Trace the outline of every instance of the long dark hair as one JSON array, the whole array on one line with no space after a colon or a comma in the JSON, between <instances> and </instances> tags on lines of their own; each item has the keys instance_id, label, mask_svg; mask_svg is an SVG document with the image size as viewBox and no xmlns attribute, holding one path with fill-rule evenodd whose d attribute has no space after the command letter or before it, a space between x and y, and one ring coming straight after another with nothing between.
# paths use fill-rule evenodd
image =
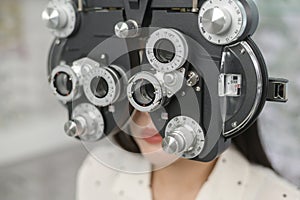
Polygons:
<instances>
[{"instance_id":1,"label":"long dark hair","mask_svg":"<svg viewBox=\"0 0 300 200\"><path fill-rule=\"evenodd\" d=\"M246 158L252 163L258 164L269 168L274 170L268 158L264 149L260 138L259 129L259 123L256 121L250 128L240 135L234 138L233 138L232 142L234 143L237 148L244 156Z\"/></svg>"},{"instance_id":2,"label":"long dark hair","mask_svg":"<svg viewBox=\"0 0 300 200\"><path fill-rule=\"evenodd\" d=\"M238 151L240 151L244 156L244 157L252 163L258 164L268 168L273 169L271 164L264 150L260 139L258 126L258 122L255 122L248 130L233 139L232 141L235 145ZM140 150L136 143L131 136L122 132L118 132L115 136L116 141L121 147L130 152L136 153L140 153Z\"/></svg>"}]
</instances>

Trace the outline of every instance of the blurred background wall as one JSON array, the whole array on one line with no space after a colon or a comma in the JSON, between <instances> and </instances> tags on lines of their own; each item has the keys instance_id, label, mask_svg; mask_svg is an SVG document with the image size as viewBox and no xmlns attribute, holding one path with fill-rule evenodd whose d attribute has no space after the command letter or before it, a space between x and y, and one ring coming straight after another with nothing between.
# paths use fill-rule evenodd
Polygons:
<instances>
[{"instance_id":1,"label":"blurred background wall","mask_svg":"<svg viewBox=\"0 0 300 200\"><path fill-rule=\"evenodd\" d=\"M29 0L25 1L17 0L1 0L0 9L0 75L0 133L1 137L0 144L0 149L6 153L0 156L0 163L9 162L38 154L58 148L61 146L72 145L72 142L62 134L62 126L68 115L63 108L52 95L47 82L46 66L48 50L53 39L49 32L43 26L40 15L43 8L48 2L45 0Z\"/></svg>"},{"instance_id":2,"label":"blurred background wall","mask_svg":"<svg viewBox=\"0 0 300 200\"><path fill-rule=\"evenodd\" d=\"M280 0L276 1L260 0L256 0L260 13L260 23L257 31L254 36L254 39L260 48L265 58L269 72L269 76L278 77L283 77L289 79L288 96L289 100L287 104L282 105L268 102L260 118L261 134L265 147L275 169L291 181L300 186L300 103L299 99L300 91L300 39L299 35L300 27L300 1L296 0Z\"/></svg>"},{"instance_id":3,"label":"blurred background wall","mask_svg":"<svg viewBox=\"0 0 300 200\"><path fill-rule=\"evenodd\" d=\"M48 0L0 0L0 7L0 153L0 200L35 200L74 199L75 180L76 172L86 153L78 142L64 135L63 126L67 118L67 113L63 107L52 94L48 86L46 70L47 56L53 37L44 26L41 19L41 12L47 4Z\"/></svg>"},{"instance_id":4,"label":"blurred background wall","mask_svg":"<svg viewBox=\"0 0 300 200\"><path fill-rule=\"evenodd\" d=\"M76 172L86 153L79 143L67 137L63 132L63 125L67 118L67 114L64 108L58 103L48 87L46 69L47 54L53 37L44 27L40 17L42 11L48 0L1 0L0 5L0 138L0 200L55 199L74 199L75 177ZM290 82L289 89L289 103L284 105L268 103L260 119L261 129L261 136L268 154L275 168L285 177L296 184L300 185L300 103L298 98L300 94L300 38L298 34L300 30L300 2L296 0L290 0L271 2L267 0L257 0L261 16L260 25L254 38L264 55L271 75L288 78Z\"/></svg>"}]
</instances>

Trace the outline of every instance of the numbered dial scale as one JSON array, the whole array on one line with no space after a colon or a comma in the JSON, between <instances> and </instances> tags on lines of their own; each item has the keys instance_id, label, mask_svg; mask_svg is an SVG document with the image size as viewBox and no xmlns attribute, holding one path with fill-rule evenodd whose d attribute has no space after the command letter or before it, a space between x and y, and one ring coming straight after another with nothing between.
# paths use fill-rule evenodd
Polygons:
<instances>
[{"instance_id":1,"label":"numbered dial scale","mask_svg":"<svg viewBox=\"0 0 300 200\"><path fill-rule=\"evenodd\" d=\"M50 77L50 86L53 92L57 98L61 101L65 103L70 101L75 100L81 96L81 77L80 70L78 66L73 66L71 67L65 64L62 64L53 69L53 70Z\"/></svg>"},{"instance_id":2,"label":"numbered dial scale","mask_svg":"<svg viewBox=\"0 0 300 200\"><path fill-rule=\"evenodd\" d=\"M46 9L44 10L42 14L42 18L46 25L56 37L63 38L65 38L72 34L75 29L77 20L77 15L75 7L72 2L73 1L67 0L51 0L48 5Z\"/></svg>"},{"instance_id":3,"label":"numbered dial scale","mask_svg":"<svg viewBox=\"0 0 300 200\"><path fill-rule=\"evenodd\" d=\"M165 137L163 143L163 149L167 152L178 154L182 154L183 157L188 158L192 158L200 154L205 144L205 137L204 132L201 126L193 119L189 117L185 116L176 116L167 124L165 132Z\"/></svg>"},{"instance_id":4,"label":"numbered dial scale","mask_svg":"<svg viewBox=\"0 0 300 200\"><path fill-rule=\"evenodd\" d=\"M188 56L188 46L186 41L183 35L178 31L174 29L167 29L163 28L158 30L151 34L147 42L146 47L146 55L149 62L156 70L163 72L170 72L175 70L181 67L185 63Z\"/></svg>"},{"instance_id":5,"label":"numbered dial scale","mask_svg":"<svg viewBox=\"0 0 300 200\"><path fill-rule=\"evenodd\" d=\"M239 39L244 33L246 29L247 23L247 16L245 8L240 1L234 0L209 0L204 3L201 8L199 12L199 17L198 21L201 34L210 42L215 44L222 45L231 43Z\"/></svg>"},{"instance_id":6,"label":"numbered dial scale","mask_svg":"<svg viewBox=\"0 0 300 200\"><path fill-rule=\"evenodd\" d=\"M88 103L82 103L75 107L75 108L72 113L72 119L68 122L65 125L65 130L68 135L78 136L81 139L85 141L95 141L100 139L104 134L104 120L102 115L100 111L94 106ZM73 134L69 134L72 133L73 131Z\"/></svg>"},{"instance_id":7,"label":"numbered dial scale","mask_svg":"<svg viewBox=\"0 0 300 200\"><path fill-rule=\"evenodd\" d=\"M92 69L89 73L86 74L84 79L83 84L84 91L88 100L94 104L98 106L107 106L116 102L120 96L122 91L121 88L121 83L123 84L127 83L127 79L126 74L121 68L115 65L112 65L108 67L100 67Z\"/></svg>"}]
</instances>

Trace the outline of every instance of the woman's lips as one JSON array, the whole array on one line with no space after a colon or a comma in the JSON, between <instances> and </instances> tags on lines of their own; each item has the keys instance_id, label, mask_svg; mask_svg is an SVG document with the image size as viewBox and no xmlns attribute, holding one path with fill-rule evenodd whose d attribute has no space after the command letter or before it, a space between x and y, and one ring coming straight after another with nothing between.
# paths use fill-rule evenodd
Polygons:
<instances>
[{"instance_id":1,"label":"woman's lips","mask_svg":"<svg viewBox=\"0 0 300 200\"><path fill-rule=\"evenodd\" d=\"M148 143L153 144L157 144L162 142L162 138L160 134L159 134L157 130L148 128L147 128L143 130L141 134L142 137L140 138L142 139Z\"/></svg>"}]
</instances>

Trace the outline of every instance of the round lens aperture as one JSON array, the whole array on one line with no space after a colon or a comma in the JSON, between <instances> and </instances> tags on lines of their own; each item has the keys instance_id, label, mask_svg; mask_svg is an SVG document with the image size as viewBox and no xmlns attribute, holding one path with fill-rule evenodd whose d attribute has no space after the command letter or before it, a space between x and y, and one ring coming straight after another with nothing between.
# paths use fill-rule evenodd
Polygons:
<instances>
[{"instance_id":1,"label":"round lens aperture","mask_svg":"<svg viewBox=\"0 0 300 200\"><path fill-rule=\"evenodd\" d=\"M64 72L60 72L55 75L54 78L53 84L56 89L57 93L63 96L68 96L72 92L73 84L72 80L70 75Z\"/></svg>"},{"instance_id":2,"label":"round lens aperture","mask_svg":"<svg viewBox=\"0 0 300 200\"><path fill-rule=\"evenodd\" d=\"M153 85L148 81L144 79L139 79L135 84L133 88L133 95L132 93L133 98L136 102L138 104L141 106L147 106L151 104L154 101L155 97L155 89Z\"/></svg>"},{"instance_id":3,"label":"round lens aperture","mask_svg":"<svg viewBox=\"0 0 300 200\"><path fill-rule=\"evenodd\" d=\"M86 96L89 101L97 106L107 106L114 103L120 99L121 97L122 88L121 87L124 81L122 80L121 75L125 76L121 71L122 69L114 65L107 67L99 67L94 68L87 73L84 77L83 82L83 89Z\"/></svg>"},{"instance_id":4,"label":"round lens aperture","mask_svg":"<svg viewBox=\"0 0 300 200\"><path fill-rule=\"evenodd\" d=\"M77 70L77 66L74 66L70 67L70 66L65 64L61 64L54 68L52 72L51 73L49 83L50 81L50 86L53 91L54 95L61 101L64 103L71 102L69 101L75 100L80 97L82 93L80 79L81 81L81 74L80 70Z\"/></svg>"},{"instance_id":5,"label":"round lens aperture","mask_svg":"<svg viewBox=\"0 0 300 200\"><path fill-rule=\"evenodd\" d=\"M146 71L142 71L134 75L129 81L127 88L127 96L130 103L134 108L142 112L152 112L157 109L163 104L164 100L164 94L165 94L163 85L160 82L155 75L151 72Z\"/></svg>"},{"instance_id":6,"label":"round lens aperture","mask_svg":"<svg viewBox=\"0 0 300 200\"><path fill-rule=\"evenodd\" d=\"M181 67L185 64L188 57L188 53L189 49L187 41L184 35L178 31L174 29L169 29L163 28L155 31L151 34L147 41L146 45L146 49L145 53L150 65L158 71L163 72L173 72Z\"/></svg>"},{"instance_id":7,"label":"round lens aperture","mask_svg":"<svg viewBox=\"0 0 300 200\"><path fill-rule=\"evenodd\" d=\"M103 77L97 76L93 78L90 85L92 93L98 98L104 98L108 93L108 86L107 82Z\"/></svg>"},{"instance_id":8,"label":"round lens aperture","mask_svg":"<svg viewBox=\"0 0 300 200\"><path fill-rule=\"evenodd\" d=\"M159 61L162 63L169 63L174 59L175 55L175 47L173 43L170 40L166 39L159 39L154 46L154 55L158 61Z\"/></svg>"}]
</instances>

